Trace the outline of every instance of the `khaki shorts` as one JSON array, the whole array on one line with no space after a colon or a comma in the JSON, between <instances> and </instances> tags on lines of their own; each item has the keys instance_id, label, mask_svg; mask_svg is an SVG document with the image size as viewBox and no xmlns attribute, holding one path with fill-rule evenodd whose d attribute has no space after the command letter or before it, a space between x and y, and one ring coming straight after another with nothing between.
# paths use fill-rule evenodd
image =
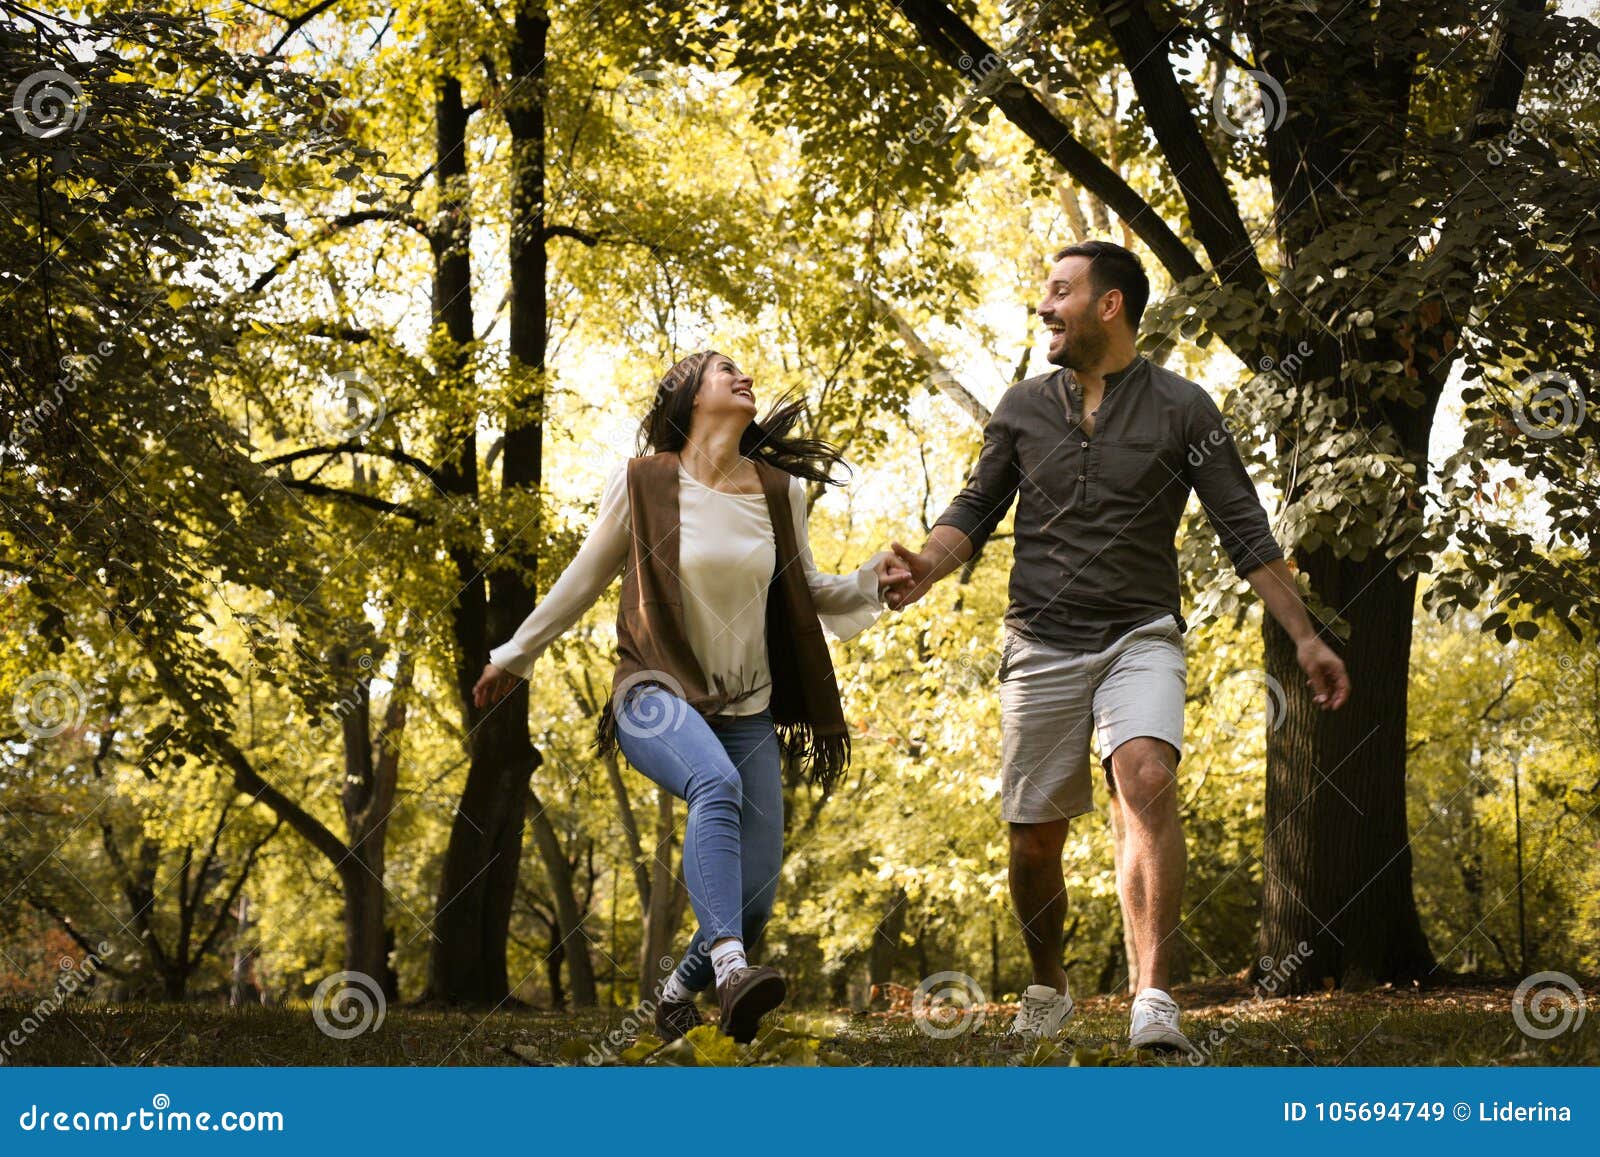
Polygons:
<instances>
[{"instance_id":1,"label":"khaki shorts","mask_svg":"<svg viewBox=\"0 0 1600 1157\"><path fill-rule=\"evenodd\" d=\"M1060 650L1007 628L999 672L1002 715L1002 819L1007 822L1036 823L1069 818L1092 811L1091 730L1096 734L1107 779L1111 785L1110 755L1123 743L1135 737L1152 737L1169 743L1181 756L1186 686L1186 662L1182 630L1170 614L1128 632L1103 651L1086 653Z\"/></svg>"}]
</instances>

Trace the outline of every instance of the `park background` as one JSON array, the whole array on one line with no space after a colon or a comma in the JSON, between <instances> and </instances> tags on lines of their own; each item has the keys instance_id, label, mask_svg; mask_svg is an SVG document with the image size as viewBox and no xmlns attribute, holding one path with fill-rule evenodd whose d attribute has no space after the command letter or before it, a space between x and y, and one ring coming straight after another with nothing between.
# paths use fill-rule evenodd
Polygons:
<instances>
[{"instance_id":1,"label":"park background","mask_svg":"<svg viewBox=\"0 0 1600 1157\"><path fill-rule=\"evenodd\" d=\"M1208 389L1225 411L1311 606L1348 660L1356 694L1336 716L1312 709L1287 642L1230 569L1195 502L1179 535L1190 657L1187 747L1180 774L1189 857L1179 984L1189 1006L1294 1026L1229 1032L1228 1058L1247 1062L1597 1059L1595 1028L1570 1015L1600 968L1600 708L1596 326L1600 313L1600 33L1594 4L857 0L783 4L474 2L35 6L0 0L5 119L0 128L0 590L0 1027L61 996L13 1062L228 1059L214 1010L227 1005L297 1042L235 1059L484 1060L478 1040L503 1028L525 1060L626 1025L689 932L678 858L683 807L592 748L593 716L610 686L616 587L496 710L475 710L465 690L575 551L661 372L684 352L715 345L752 373L763 405L792 390L855 467L844 487L812 490L811 539L823 569L849 570L893 538L915 547L975 461L983 420L1007 385L1045 368L1031 311L1051 251L1090 236L1131 245L1154 281L1140 348ZM947 972L995 1012L1028 978L1006 891L996 685L1010 519L973 566L834 652L854 741L853 772L827 796L787 776L788 861L761 958L786 971L795 1008L876 1012L907 1060L966 1055L895 1020L918 985ZM1075 823L1067 846L1069 975L1093 1040L1113 1038L1130 972L1104 811ZM338 976L399 1019L361 1039L298 1037ZM1572 1032L1545 1038L1512 1027L1512 988L1548 972Z\"/></svg>"}]
</instances>

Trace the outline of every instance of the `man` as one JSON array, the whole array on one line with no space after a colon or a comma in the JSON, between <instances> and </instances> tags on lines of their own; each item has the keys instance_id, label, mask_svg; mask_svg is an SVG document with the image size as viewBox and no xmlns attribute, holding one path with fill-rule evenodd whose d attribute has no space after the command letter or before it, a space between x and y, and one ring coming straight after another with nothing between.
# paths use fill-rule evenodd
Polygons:
<instances>
[{"instance_id":1,"label":"man","mask_svg":"<svg viewBox=\"0 0 1600 1157\"><path fill-rule=\"evenodd\" d=\"M887 597L891 606L906 607L981 548L1019 495L1006 627L999 672L1002 712L1002 816L1010 829L1010 887L1034 973L1009 1033L1024 1044L1054 1036L1073 1009L1061 960L1065 901L1062 852L1070 818L1091 811L1090 731L1096 730L1119 831L1118 875L1139 961L1129 1040L1133 1048L1189 1049L1167 986L1185 870L1185 849L1177 802L1176 769L1182 748L1186 673L1175 534L1191 489L1196 492L1232 563L1298 645L1298 659L1321 709L1341 707L1350 692L1343 661L1317 636L1221 413L1204 389L1138 356L1134 338L1150 290L1138 258L1117 244L1092 240L1056 252L1037 314L1049 333L1048 360L1059 369L1010 387L987 424L981 456L967 484L936 523L920 553L892 544L911 572Z\"/></svg>"}]
</instances>

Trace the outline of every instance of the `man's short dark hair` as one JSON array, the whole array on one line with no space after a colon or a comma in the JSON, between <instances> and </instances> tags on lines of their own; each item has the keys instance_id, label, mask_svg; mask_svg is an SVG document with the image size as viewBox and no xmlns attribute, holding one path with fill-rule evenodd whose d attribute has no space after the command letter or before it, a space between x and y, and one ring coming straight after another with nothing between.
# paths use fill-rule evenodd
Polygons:
<instances>
[{"instance_id":1,"label":"man's short dark hair","mask_svg":"<svg viewBox=\"0 0 1600 1157\"><path fill-rule=\"evenodd\" d=\"M1126 315L1132 328L1136 333L1149 296L1149 281L1137 256L1125 247L1104 240L1091 240L1066 246L1053 255L1054 263L1071 256L1088 258L1090 262L1090 287L1097 298L1113 288L1121 292Z\"/></svg>"}]
</instances>

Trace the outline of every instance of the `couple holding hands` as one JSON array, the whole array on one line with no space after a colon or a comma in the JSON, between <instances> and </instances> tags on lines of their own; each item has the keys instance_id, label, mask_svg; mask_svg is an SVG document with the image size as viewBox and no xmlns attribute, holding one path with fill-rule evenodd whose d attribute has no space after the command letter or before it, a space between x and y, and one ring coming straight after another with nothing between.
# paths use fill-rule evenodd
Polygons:
<instances>
[{"instance_id":1,"label":"couple holding hands","mask_svg":"<svg viewBox=\"0 0 1600 1157\"><path fill-rule=\"evenodd\" d=\"M819 573L808 545L803 480L828 484L842 456L829 444L797 435L803 405L783 404L758 423L752 379L712 350L685 357L662 378L640 430L645 452L610 475L594 526L570 565L507 643L494 649L473 694L479 708L495 703L530 673L536 658L622 575L613 694L597 720L597 741L688 804L681 870L699 926L689 950L660 990L655 1025L667 1041L702 1023L695 997L714 986L722 1032L746 1042L786 993L781 973L746 959L771 914L784 851L780 746L820 785L830 785L848 766L850 742L824 632L845 640L873 623L884 607L905 608L980 549L1016 499L1014 556L1001 662L1002 816L1010 831L1010 889L1034 973L1007 1034L1019 1045L1053 1037L1074 1008L1061 962L1066 900L1061 856L1070 818L1092 810L1091 731L1095 731L1118 825L1118 875L1139 961L1129 1040L1137 1048L1188 1050L1167 984L1186 864L1175 777L1183 739L1186 670L1175 535L1191 489L1197 494L1232 563L1294 640L1316 704L1335 710L1350 694L1343 662L1317 635L1219 410L1203 388L1151 363L1134 348L1149 283L1135 255L1111 242L1089 241L1056 252L1036 314L1048 332L1052 372L1009 387L990 418L976 469L917 552L896 543L849 575Z\"/></svg>"}]
</instances>

